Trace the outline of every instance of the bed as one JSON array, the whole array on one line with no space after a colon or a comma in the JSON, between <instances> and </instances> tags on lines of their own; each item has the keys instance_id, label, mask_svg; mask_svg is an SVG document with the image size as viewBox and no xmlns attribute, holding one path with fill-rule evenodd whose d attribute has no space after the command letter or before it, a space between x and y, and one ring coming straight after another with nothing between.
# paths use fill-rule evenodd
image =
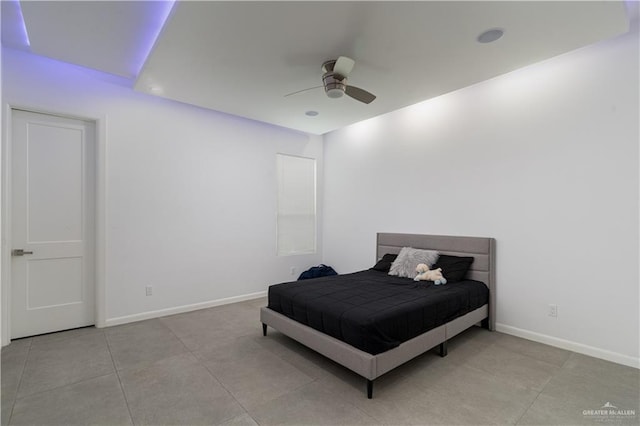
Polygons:
<instances>
[{"instance_id":1,"label":"bed","mask_svg":"<svg viewBox=\"0 0 640 426\"><path fill-rule=\"evenodd\" d=\"M479 324L490 330L494 330L495 320L495 240L491 238L389 233L378 233L376 248L376 261L386 254L398 254L403 247L436 250L442 254L457 256L470 256L474 258L463 285L474 286L476 293L480 282L484 284L486 296L479 305L470 305L458 315L452 316L447 312L442 312L442 301L433 320L436 326L424 332L407 328L412 334L403 342L395 342L387 336L377 336L374 329L367 331L366 316L376 314L371 312L361 313L362 322L351 326L360 331L350 343L343 341L351 333L341 325L340 331L333 331L327 315L322 315L322 302L313 302L317 298L300 293L306 287L298 283L296 298L301 298L303 306L313 314L305 313L309 326L295 320L296 312L278 312L268 306L261 308L260 316L265 337L269 326L364 377L367 383L367 398L373 398L373 380L398 366L439 345L441 357L447 355L447 340L472 326ZM387 286L383 287L381 272L362 271L357 273L334 277L337 285L345 286L345 279L350 290L349 297L365 297L372 292L398 292L400 299L410 297L410 293L402 295L404 289L417 288L408 278L385 277ZM314 279L307 287L316 292L330 292L331 280ZM441 293L455 293L458 283L441 287ZM314 316L329 324L325 332L319 331ZM414 324L414 322L395 318L390 321L398 323ZM346 309L340 315L351 314L355 309ZM296 288L295 282L279 285ZM275 293L271 291L273 285L270 289L270 299L276 298ZM384 305L379 310L394 310ZM409 301L402 304L412 306ZM270 305L274 305L274 301L270 300ZM431 321L428 317L425 322Z\"/></svg>"}]
</instances>

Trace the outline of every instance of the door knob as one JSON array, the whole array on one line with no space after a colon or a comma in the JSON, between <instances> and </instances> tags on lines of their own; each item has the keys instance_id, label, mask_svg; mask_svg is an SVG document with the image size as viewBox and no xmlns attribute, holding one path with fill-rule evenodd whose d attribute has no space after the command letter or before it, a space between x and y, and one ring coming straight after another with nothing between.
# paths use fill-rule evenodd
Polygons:
<instances>
[{"instance_id":1,"label":"door knob","mask_svg":"<svg viewBox=\"0 0 640 426\"><path fill-rule=\"evenodd\" d=\"M33 251L26 251L23 249L13 249L12 252L12 256L22 256L26 254L33 254Z\"/></svg>"}]
</instances>

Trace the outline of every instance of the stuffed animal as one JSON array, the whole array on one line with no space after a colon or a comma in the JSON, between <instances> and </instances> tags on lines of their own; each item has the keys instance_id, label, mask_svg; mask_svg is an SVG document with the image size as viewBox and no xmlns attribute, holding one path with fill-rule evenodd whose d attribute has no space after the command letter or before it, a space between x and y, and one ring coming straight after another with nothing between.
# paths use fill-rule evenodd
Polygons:
<instances>
[{"instance_id":1,"label":"stuffed animal","mask_svg":"<svg viewBox=\"0 0 640 426\"><path fill-rule=\"evenodd\" d=\"M434 270L429 269L428 265L421 263L416 268L418 275L413 279L416 281L425 280L429 281L433 281L435 285L447 284L447 281L442 274L442 269L438 268Z\"/></svg>"}]
</instances>

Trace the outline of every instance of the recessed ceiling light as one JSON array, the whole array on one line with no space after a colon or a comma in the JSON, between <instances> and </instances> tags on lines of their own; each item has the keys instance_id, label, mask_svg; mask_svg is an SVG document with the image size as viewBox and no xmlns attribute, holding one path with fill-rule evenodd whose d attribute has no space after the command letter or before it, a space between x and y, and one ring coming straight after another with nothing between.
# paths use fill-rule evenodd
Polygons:
<instances>
[{"instance_id":1,"label":"recessed ceiling light","mask_svg":"<svg viewBox=\"0 0 640 426\"><path fill-rule=\"evenodd\" d=\"M149 86L149 92L157 94L162 93L162 88L158 86L154 86L153 85Z\"/></svg>"},{"instance_id":2,"label":"recessed ceiling light","mask_svg":"<svg viewBox=\"0 0 640 426\"><path fill-rule=\"evenodd\" d=\"M504 32L503 30L498 28L493 28L495 29L490 29L482 33L477 37L477 41L480 43L491 43L498 40L499 39L503 36Z\"/></svg>"},{"instance_id":3,"label":"recessed ceiling light","mask_svg":"<svg viewBox=\"0 0 640 426\"><path fill-rule=\"evenodd\" d=\"M306 111L305 114L306 115L310 117L314 117L320 114L318 112L313 110L308 110L310 111Z\"/></svg>"}]
</instances>

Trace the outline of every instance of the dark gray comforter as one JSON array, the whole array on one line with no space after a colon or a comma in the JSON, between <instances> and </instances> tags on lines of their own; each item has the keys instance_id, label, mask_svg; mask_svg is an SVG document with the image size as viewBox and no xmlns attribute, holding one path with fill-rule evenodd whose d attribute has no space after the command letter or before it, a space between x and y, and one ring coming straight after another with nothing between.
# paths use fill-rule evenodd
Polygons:
<instances>
[{"instance_id":1,"label":"dark gray comforter","mask_svg":"<svg viewBox=\"0 0 640 426\"><path fill-rule=\"evenodd\" d=\"M396 347L401 343L474 310L488 303L489 291L483 282L469 280L438 286L426 281L416 282L410 279L390 276L383 272L368 270L349 274L278 284L269 287L267 307L299 322L347 343L361 350L375 355Z\"/></svg>"}]
</instances>

